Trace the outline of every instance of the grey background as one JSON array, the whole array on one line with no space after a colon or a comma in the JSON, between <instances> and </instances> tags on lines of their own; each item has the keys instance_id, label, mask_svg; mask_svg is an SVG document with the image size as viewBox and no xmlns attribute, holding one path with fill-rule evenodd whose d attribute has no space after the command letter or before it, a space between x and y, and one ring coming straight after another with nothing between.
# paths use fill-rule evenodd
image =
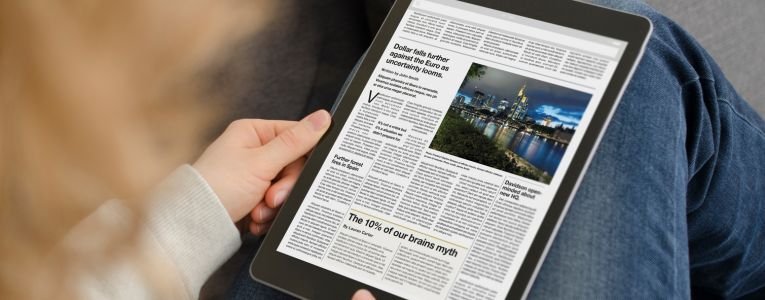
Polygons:
<instances>
[{"instance_id":1,"label":"grey background","mask_svg":"<svg viewBox=\"0 0 765 300\"><path fill-rule=\"evenodd\" d=\"M647 0L647 2L680 24L689 32L710 52L739 93L757 109L761 115L765 115L765 1L761 0Z\"/></svg>"}]
</instances>

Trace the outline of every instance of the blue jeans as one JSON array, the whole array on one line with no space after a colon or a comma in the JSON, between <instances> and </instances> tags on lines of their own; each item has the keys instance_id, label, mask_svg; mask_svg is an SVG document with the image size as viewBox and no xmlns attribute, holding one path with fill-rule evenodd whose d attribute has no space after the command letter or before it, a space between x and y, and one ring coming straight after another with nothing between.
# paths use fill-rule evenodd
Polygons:
<instances>
[{"instance_id":1,"label":"blue jeans","mask_svg":"<svg viewBox=\"0 0 765 300\"><path fill-rule=\"evenodd\" d=\"M604 5L646 16L653 21L655 29L645 54L618 108L543 265L530 294L530 299L663 299L765 297L765 121L742 100L707 53L681 28L641 1L596 1ZM246 266L230 291L233 298L275 298L284 297L275 291L251 281Z\"/></svg>"}]
</instances>

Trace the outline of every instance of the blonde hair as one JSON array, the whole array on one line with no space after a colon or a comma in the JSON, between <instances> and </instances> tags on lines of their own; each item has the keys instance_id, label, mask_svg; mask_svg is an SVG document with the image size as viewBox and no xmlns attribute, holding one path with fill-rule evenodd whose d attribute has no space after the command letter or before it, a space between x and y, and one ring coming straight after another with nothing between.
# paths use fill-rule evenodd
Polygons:
<instances>
[{"instance_id":1,"label":"blonde hair","mask_svg":"<svg viewBox=\"0 0 765 300\"><path fill-rule=\"evenodd\" d=\"M200 98L207 96L203 78L211 65L221 58L220 50L253 30L262 10L262 3L207 0L160 0L101 1L97 0L33 1L0 1L0 299L42 298L68 298L61 295L73 295L66 276L79 267L114 258L135 234L134 230L112 232L105 229L96 231L105 246L86 254L69 251L53 251L70 229L107 199L117 198L140 215L144 194L174 167L188 160L199 147L199 133L211 116Z\"/></svg>"}]
</instances>

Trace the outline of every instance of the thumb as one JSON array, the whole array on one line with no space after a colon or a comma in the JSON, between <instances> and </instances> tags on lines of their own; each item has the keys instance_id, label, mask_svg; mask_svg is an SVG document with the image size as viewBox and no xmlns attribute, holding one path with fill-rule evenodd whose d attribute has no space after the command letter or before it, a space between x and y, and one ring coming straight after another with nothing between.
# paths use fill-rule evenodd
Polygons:
<instances>
[{"instance_id":1,"label":"thumb","mask_svg":"<svg viewBox=\"0 0 765 300\"><path fill-rule=\"evenodd\" d=\"M351 300L375 300L374 296L367 290L363 289L362 289L355 292Z\"/></svg>"},{"instance_id":2,"label":"thumb","mask_svg":"<svg viewBox=\"0 0 765 300\"><path fill-rule=\"evenodd\" d=\"M329 114L326 110L319 110L307 116L291 128L281 132L276 137L266 144L258 149L264 156L266 165L261 165L271 174L276 175L279 171L311 150L318 142L321 137L327 130L331 122L331 118Z\"/></svg>"}]
</instances>

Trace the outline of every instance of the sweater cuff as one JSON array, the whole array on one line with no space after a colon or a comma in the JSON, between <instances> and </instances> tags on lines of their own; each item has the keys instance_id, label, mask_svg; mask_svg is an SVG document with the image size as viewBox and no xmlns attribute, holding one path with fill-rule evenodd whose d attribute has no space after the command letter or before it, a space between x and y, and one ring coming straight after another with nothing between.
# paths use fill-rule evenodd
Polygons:
<instances>
[{"instance_id":1,"label":"sweater cuff","mask_svg":"<svg viewBox=\"0 0 765 300\"><path fill-rule=\"evenodd\" d=\"M176 265L186 285L185 287L191 298L197 298L202 286L210 275L232 255L237 251L241 244L239 232L213 190L196 170L189 165L183 165L173 172L157 189L151 197L151 206L148 212L148 228L161 247Z\"/></svg>"}]
</instances>

